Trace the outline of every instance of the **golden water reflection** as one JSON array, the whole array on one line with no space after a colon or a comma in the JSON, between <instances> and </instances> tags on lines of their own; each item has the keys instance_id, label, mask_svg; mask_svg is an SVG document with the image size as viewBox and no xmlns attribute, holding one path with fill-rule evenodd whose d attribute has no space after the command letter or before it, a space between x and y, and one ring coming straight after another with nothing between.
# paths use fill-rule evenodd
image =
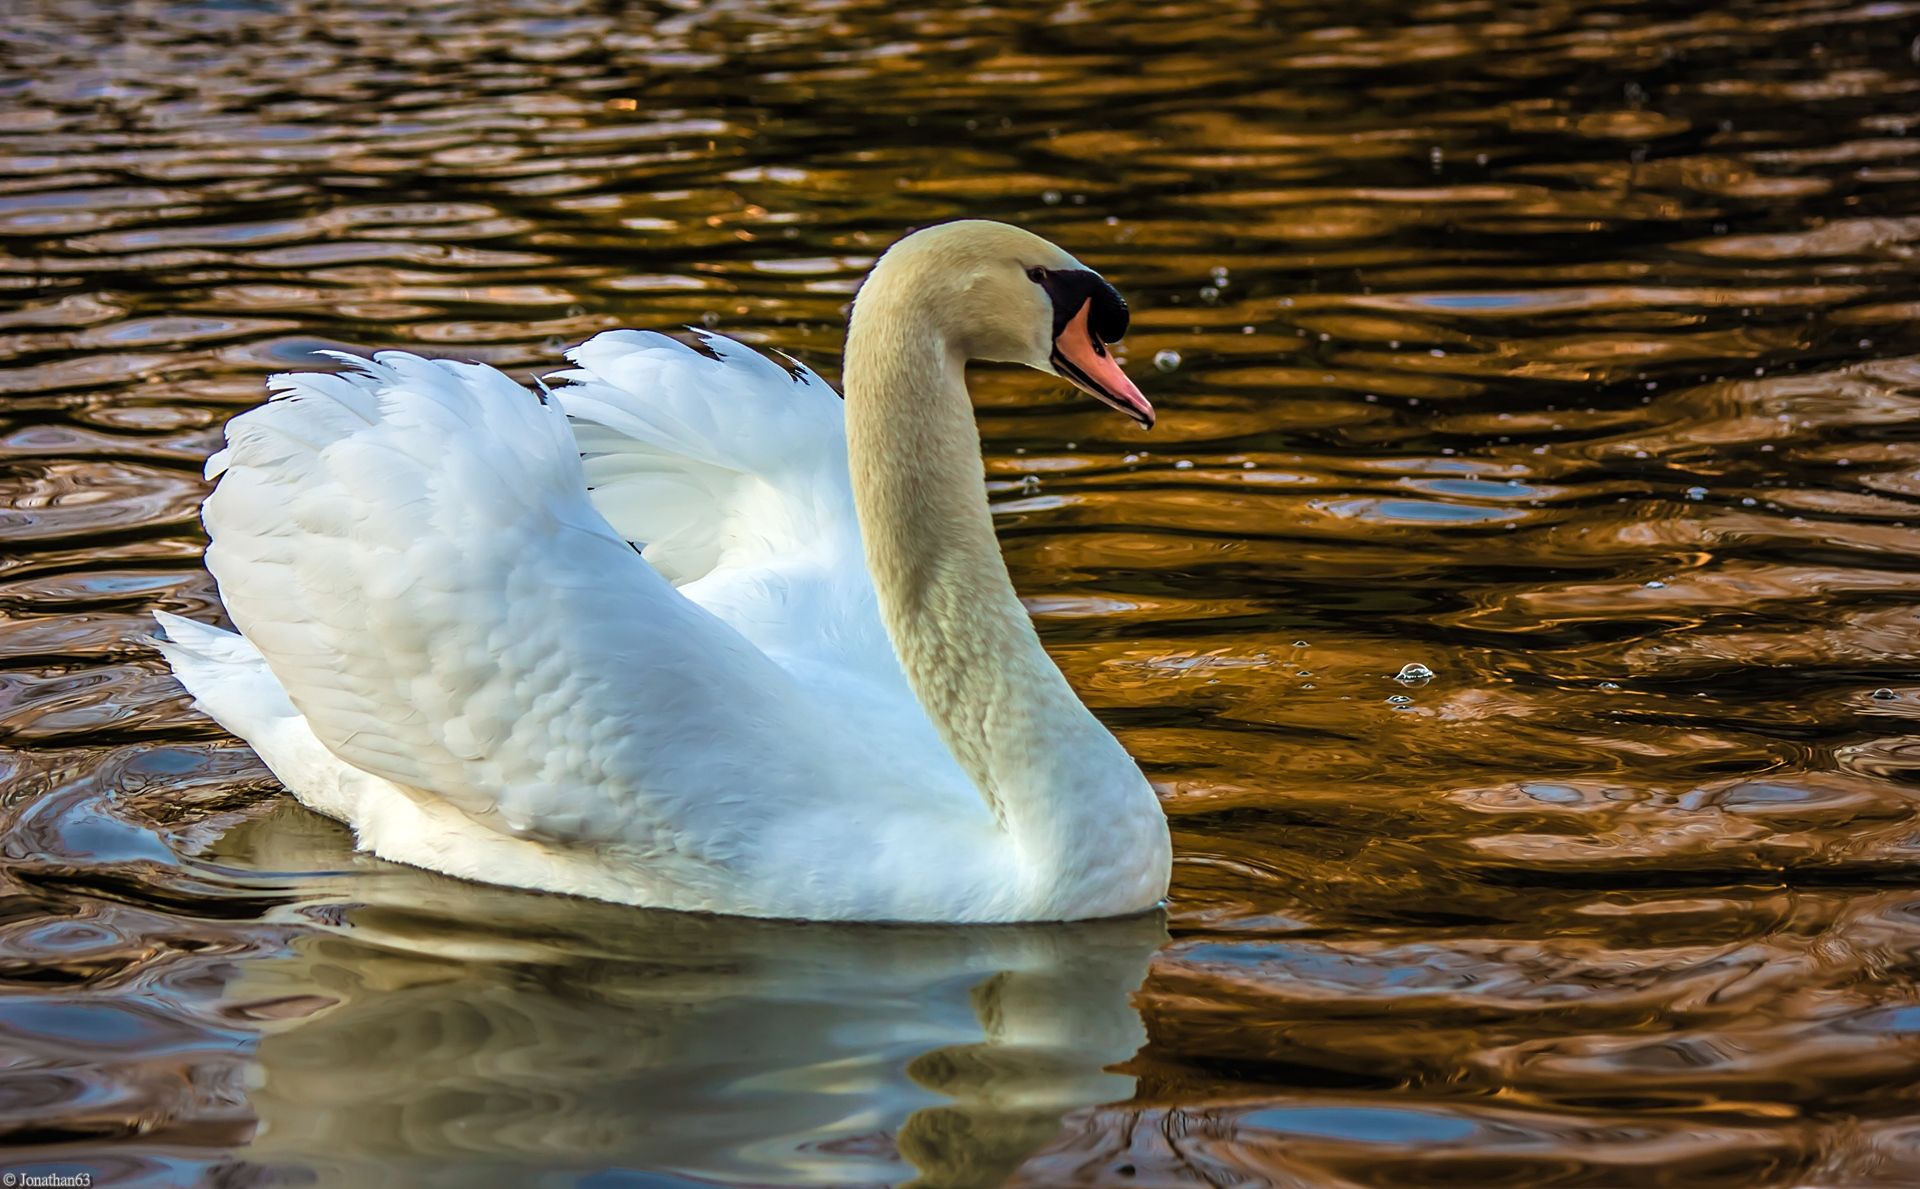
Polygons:
<instances>
[{"instance_id":1,"label":"golden water reflection","mask_svg":"<svg viewBox=\"0 0 1920 1189\"><path fill-rule=\"evenodd\" d=\"M0 1126L11 1166L84 1171L106 1184L668 1184L1905 1185L1920 1180L1920 783L1920 331L1919 3L1763 0L1726 10L1655 0L971 5L904 11L867 0L723 4L474 0L428 6L226 0L130 5L19 0L0 24L0 1031ZM1178 868L1166 921L953 934L706 922L467 887L355 857L343 833L288 806L250 753L194 715L146 643L149 609L216 616L195 514L220 424L315 350L399 346L533 374L603 327L709 325L836 372L845 304L873 257L905 227L962 214L1016 220L1072 248L1133 300L1128 365L1163 414L1152 436L1030 373L977 373L989 487L1014 577L1068 676L1148 767L1175 824Z\"/></svg>"}]
</instances>

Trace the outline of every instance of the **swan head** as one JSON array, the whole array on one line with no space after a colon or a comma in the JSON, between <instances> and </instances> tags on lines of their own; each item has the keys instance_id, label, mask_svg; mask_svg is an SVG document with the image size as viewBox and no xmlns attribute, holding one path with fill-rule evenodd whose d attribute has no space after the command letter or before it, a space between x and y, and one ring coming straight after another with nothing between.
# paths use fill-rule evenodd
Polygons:
<instances>
[{"instance_id":1,"label":"swan head","mask_svg":"<svg viewBox=\"0 0 1920 1189\"><path fill-rule=\"evenodd\" d=\"M962 220L920 229L894 244L881 258L860 297L867 300L897 301L915 306L939 328L947 343L969 360L1019 363L1061 378L1151 429L1156 415L1151 405L1107 349L1124 336L1129 322L1126 302L1110 283L1058 246L1021 228L986 220Z\"/></svg>"}]
</instances>

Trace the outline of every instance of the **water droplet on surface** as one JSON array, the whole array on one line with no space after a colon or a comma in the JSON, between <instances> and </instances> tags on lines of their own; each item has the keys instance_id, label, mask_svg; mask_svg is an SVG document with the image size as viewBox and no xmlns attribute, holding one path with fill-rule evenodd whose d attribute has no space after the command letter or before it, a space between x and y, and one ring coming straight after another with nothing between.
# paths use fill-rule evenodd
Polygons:
<instances>
[{"instance_id":1,"label":"water droplet on surface","mask_svg":"<svg viewBox=\"0 0 1920 1189\"><path fill-rule=\"evenodd\" d=\"M1434 676L1434 672L1425 665L1418 662L1409 662L1392 678L1401 684L1411 686L1426 685Z\"/></svg>"},{"instance_id":2,"label":"water droplet on surface","mask_svg":"<svg viewBox=\"0 0 1920 1189\"><path fill-rule=\"evenodd\" d=\"M1174 371L1181 365L1182 359L1178 352L1170 349L1157 352L1153 358L1153 363L1156 369L1164 373L1169 373Z\"/></svg>"},{"instance_id":3,"label":"water droplet on surface","mask_svg":"<svg viewBox=\"0 0 1920 1189\"><path fill-rule=\"evenodd\" d=\"M1877 689L1872 692L1871 697L1877 700L1892 700L1897 699L1898 695L1889 688L1882 687Z\"/></svg>"}]
</instances>

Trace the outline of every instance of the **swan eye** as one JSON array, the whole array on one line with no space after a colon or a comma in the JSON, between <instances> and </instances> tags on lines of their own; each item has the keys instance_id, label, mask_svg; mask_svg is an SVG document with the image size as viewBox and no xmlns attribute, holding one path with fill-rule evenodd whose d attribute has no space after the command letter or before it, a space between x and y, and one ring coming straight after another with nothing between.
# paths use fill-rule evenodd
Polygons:
<instances>
[{"instance_id":1,"label":"swan eye","mask_svg":"<svg viewBox=\"0 0 1920 1189\"><path fill-rule=\"evenodd\" d=\"M1036 265L1025 270L1029 279L1038 284L1044 284L1047 273L1047 270Z\"/></svg>"}]
</instances>

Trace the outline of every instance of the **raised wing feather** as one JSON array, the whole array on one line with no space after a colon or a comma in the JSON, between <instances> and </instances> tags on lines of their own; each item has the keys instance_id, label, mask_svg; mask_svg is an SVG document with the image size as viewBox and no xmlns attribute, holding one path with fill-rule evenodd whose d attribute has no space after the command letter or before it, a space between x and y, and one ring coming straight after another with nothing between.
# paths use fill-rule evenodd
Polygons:
<instances>
[{"instance_id":1,"label":"raised wing feather","mask_svg":"<svg viewBox=\"0 0 1920 1189\"><path fill-rule=\"evenodd\" d=\"M345 761L530 837L614 844L656 859L650 869L669 877L679 864L726 864L783 812L828 794L838 761L828 755L830 730L787 673L725 623L673 589L589 503L574 439L564 414L491 369L386 353L346 374L275 376L277 398L229 423L227 448L208 465L221 478L203 513L212 539L206 558L229 612L325 745Z\"/></svg>"},{"instance_id":2,"label":"raised wing feather","mask_svg":"<svg viewBox=\"0 0 1920 1189\"><path fill-rule=\"evenodd\" d=\"M854 680L871 692L874 711L903 720L889 729L910 730L931 756L943 754L906 684L882 625L854 511L841 398L817 375L795 362L790 369L733 340L696 331L707 354L658 333L625 330L603 333L568 353L577 368L559 374L554 396L574 421L592 499L611 524L682 590L807 683Z\"/></svg>"}]
</instances>

